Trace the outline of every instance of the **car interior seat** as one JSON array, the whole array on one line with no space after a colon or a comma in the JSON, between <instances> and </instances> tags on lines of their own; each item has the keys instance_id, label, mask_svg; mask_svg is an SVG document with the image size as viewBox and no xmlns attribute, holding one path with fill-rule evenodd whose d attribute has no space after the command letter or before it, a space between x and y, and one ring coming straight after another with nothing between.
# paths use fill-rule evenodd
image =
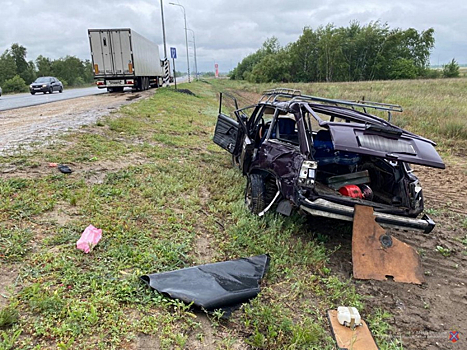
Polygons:
<instances>
[{"instance_id":1,"label":"car interior seat","mask_svg":"<svg viewBox=\"0 0 467 350\"><path fill-rule=\"evenodd\" d=\"M277 122L277 126L273 132L271 136L274 138L284 139L295 143L298 143L298 134L295 128L296 123L294 119L288 118L279 118Z\"/></svg>"}]
</instances>

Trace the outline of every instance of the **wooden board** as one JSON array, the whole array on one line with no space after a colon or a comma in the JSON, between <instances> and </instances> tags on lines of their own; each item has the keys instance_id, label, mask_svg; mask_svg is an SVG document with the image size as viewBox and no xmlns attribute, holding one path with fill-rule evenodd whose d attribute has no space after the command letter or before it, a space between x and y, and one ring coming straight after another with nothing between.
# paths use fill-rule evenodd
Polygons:
<instances>
[{"instance_id":1,"label":"wooden board","mask_svg":"<svg viewBox=\"0 0 467 350\"><path fill-rule=\"evenodd\" d=\"M337 317L337 310L328 310L328 317L333 336L340 350L379 350L368 327L366 323L362 319L362 325L357 327L353 330L350 328L339 324Z\"/></svg>"},{"instance_id":2,"label":"wooden board","mask_svg":"<svg viewBox=\"0 0 467 350\"><path fill-rule=\"evenodd\" d=\"M356 205L354 215L352 239L352 252L353 274L354 278L359 279L366 279L385 280L390 276L397 282L420 284L425 282L420 258L416 250L407 244L387 234L386 232L375 220L372 207ZM391 243L384 246L382 243L386 239Z\"/></svg>"}]
</instances>

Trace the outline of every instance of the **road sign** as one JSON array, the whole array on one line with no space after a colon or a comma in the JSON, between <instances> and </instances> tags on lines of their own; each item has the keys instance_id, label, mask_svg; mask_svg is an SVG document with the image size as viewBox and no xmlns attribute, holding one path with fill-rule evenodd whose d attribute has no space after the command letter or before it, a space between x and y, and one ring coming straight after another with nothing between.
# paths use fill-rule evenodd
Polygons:
<instances>
[{"instance_id":1,"label":"road sign","mask_svg":"<svg viewBox=\"0 0 467 350\"><path fill-rule=\"evenodd\" d=\"M177 57L176 49L175 47L171 47L170 50L171 54L171 58L174 59L178 58Z\"/></svg>"}]
</instances>

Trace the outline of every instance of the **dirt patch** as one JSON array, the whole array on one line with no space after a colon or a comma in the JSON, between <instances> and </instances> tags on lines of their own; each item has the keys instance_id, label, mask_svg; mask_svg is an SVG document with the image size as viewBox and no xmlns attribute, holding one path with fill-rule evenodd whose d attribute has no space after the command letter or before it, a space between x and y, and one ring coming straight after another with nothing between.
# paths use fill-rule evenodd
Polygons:
<instances>
[{"instance_id":1,"label":"dirt patch","mask_svg":"<svg viewBox=\"0 0 467 350\"><path fill-rule=\"evenodd\" d=\"M144 334L140 334L138 337L137 341L136 350L155 350L160 349L160 342L158 337Z\"/></svg>"},{"instance_id":2,"label":"dirt patch","mask_svg":"<svg viewBox=\"0 0 467 350\"><path fill-rule=\"evenodd\" d=\"M233 332L235 332L232 325L227 321L226 325L222 320L219 324L214 325L208 316L200 311L195 313L197 317L196 321L201 325L199 329L194 329L192 333L191 333L185 346L186 349L195 350L212 350L228 348L234 350L241 350L251 348L246 344L245 344L240 335L234 335Z\"/></svg>"},{"instance_id":3,"label":"dirt patch","mask_svg":"<svg viewBox=\"0 0 467 350\"><path fill-rule=\"evenodd\" d=\"M128 95L132 93L110 94L103 94L90 96L52 103L0 112L0 152L6 153L20 149L28 149L32 143L41 142L52 136L77 128L83 125L87 125L95 123L98 119L123 105L151 96L156 92L156 88L136 94Z\"/></svg>"},{"instance_id":4,"label":"dirt patch","mask_svg":"<svg viewBox=\"0 0 467 350\"><path fill-rule=\"evenodd\" d=\"M146 164L151 161L146 156L136 153L132 153L114 160L108 160L96 161L88 163L75 163L71 162L66 165L72 170L70 177L83 176L87 184L100 184L104 182L105 177L108 173L115 172L128 167ZM49 163L44 162L43 164L26 167L13 164L0 164L0 173L4 179L12 178L35 179L59 173L58 168L50 166Z\"/></svg>"},{"instance_id":5,"label":"dirt patch","mask_svg":"<svg viewBox=\"0 0 467 350\"><path fill-rule=\"evenodd\" d=\"M43 214L44 219L48 222L52 222L60 226L63 226L69 223L75 217L79 215L78 211L74 208L68 205L63 204L61 205L56 205L53 211Z\"/></svg>"},{"instance_id":6,"label":"dirt patch","mask_svg":"<svg viewBox=\"0 0 467 350\"><path fill-rule=\"evenodd\" d=\"M186 346L187 349L200 350L205 349L210 350L214 350L220 348L216 346L215 337L215 331L207 315L201 311L196 313L196 321L200 323L200 328L195 328L188 338Z\"/></svg>"},{"instance_id":7,"label":"dirt patch","mask_svg":"<svg viewBox=\"0 0 467 350\"><path fill-rule=\"evenodd\" d=\"M430 235L419 233L395 231L391 229L391 234L415 248L420 254L426 280L425 284L421 286L390 281L352 281L358 292L365 297L367 309L362 312L363 316L369 315L379 308L389 311L395 316L391 322L396 332L389 336L401 339L406 349L459 349L459 345L449 341L449 332L458 331L464 340L467 335L465 311L467 307L467 246L460 241L466 238L467 232L465 225L467 202L465 195L465 164L461 161L454 164L448 165L446 170L438 170L422 167L415 167L415 172L422 183L425 200L425 208L438 224ZM330 220L316 220L311 224L314 230L326 236L329 240L326 244L331 250L340 244L340 249L331 256L331 265L333 272L346 279L352 276L351 238L351 225Z\"/></svg>"}]
</instances>

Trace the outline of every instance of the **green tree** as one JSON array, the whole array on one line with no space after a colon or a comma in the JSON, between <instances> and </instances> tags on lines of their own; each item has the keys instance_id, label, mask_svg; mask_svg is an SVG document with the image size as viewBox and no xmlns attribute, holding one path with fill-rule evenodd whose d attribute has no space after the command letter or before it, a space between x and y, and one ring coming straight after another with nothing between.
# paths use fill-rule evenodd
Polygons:
<instances>
[{"instance_id":1,"label":"green tree","mask_svg":"<svg viewBox=\"0 0 467 350\"><path fill-rule=\"evenodd\" d=\"M66 56L65 58L61 58L57 60L52 61L52 71L56 77L60 79L65 84L71 86L82 85L84 82L85 70L85 66L83 62L78 58L74 56Z\"/></svg>"},{"instance_id":2,"label":"green tree","mask_svg":"<svg viewBox=\"0 0 467 350\"><path fill-rule=\"evenodd\" d=\"M236 80L249 80L253 79L250 76L253 70L254 66L260 62L266 55L277 53L279 51L280 47L279 43L277 38L273 37L268 39L263 43L262 47L252 54L244 58L231 73L231 79Z\"/></svg>"},{"instance_id":3,"label":"green tree","mask_svg":"<svg viewBox=\"0 0 467 350\"><path fill-rule=\"evenodd\" d=\"M89 60L85 60L83 63L83 79L85 83L89 84L94 82L94 78L92 62Z\"/></svg>"},{"instance_id":4,"label":"green tree","mask_svg":"<svg viewBox=\"0 0 467 350\"><path fill-rule=\"evenodd\" d=\"M446 78L452 78L459 77L460 73L459 68L459 66L454 57L450 63L443 66L443 77Z\"/></svg>"},{"instance_id":5,"label":"green tree","mask_svg":"<svg viewBox=\"0 0 467 350\"><path fill-rule=\"evenodd\" d=\"M302 34L297 41L282 49L275 37L267 40L259 50L243 59L230 74L232 79L243 79L255 82L278 81L308 82L315 81L347 81L383 79L405 79L425 76L428 68L430 52L434 45L434 32L432 28L419 32L412 28L405 30L397 28L391 30L386 23L382 24L378 21L362 26L356 20L347 27L337 27L332 24L319 27L315 30L305 26Z\"/></svg>"},{"instance_id":6,"label":"green tree","mask_svg":"<svg viewBox=\"0 0 467 350\"><path fill-rule=\"evenodd\" d=\"M35 67L33 62L31 61L28 62L26 59L27 53L27 49L23 46L17 43L13 43L9 51L11 55L14 59L16 64L16 74L20 76L28 85L35 79Z\"/></svg>"},{"instance_id":7,"label":"green tree","mask_svg":"<svg viewBox=\"0 0 467 350\"><path fill-rule=\"evenodd\" d=\"M2 84L7 80L13 78L16 74L16 65L15 61L13 57L9 52L7 49L0 57L0 84Z\"/></svg>"},{"instance_id":8,"label":"green tree","mask_svg":"<svg viewBox=\"0 0 467 350\"><path fill-rule=\"evenodd\" d=\"M413 79L417 77L419 72L414 62L411 59L401 58L394 61L391 67L389 75L389 79Z\"/></svg>"},{"instance_id":9,"label":"green tree","mask_svg":"<svg viewBox=\"0 0 467 350\"><path fill-rule=\"evenodd\" d=\"M51 76L53 75L52 66L52 61L48 58L41 55L40 55L36 58L37 76Z\"/></svg>"},{"instance_id":10,"label":"green tree","mask_svg":"<svg viewBox=\"0 0 467 350\"><path fill-rule=\"evenodd\" d=\"M290 82L290 73L289 73L291 65L290 56L287 50L283 49L275 53L271 53L263 57L263 58L259 63L255 65L249 77L249 81L258 83L269 82Z\"/></svg>"},{"instance_id":11,"label":"green tree","mask_svg":"<svg viewBox=\"0 0 467 350\"><path fill-rule=\"evenodd\" d=\"M317 58L319 53L318 46L319 37L311 28L305 27L302 34L297 41L290 45L289 49L291 64L291 77L293 77L295 81L302 82L311 82L320 80L318 71Z\"/></svg>"}]
</instances>

